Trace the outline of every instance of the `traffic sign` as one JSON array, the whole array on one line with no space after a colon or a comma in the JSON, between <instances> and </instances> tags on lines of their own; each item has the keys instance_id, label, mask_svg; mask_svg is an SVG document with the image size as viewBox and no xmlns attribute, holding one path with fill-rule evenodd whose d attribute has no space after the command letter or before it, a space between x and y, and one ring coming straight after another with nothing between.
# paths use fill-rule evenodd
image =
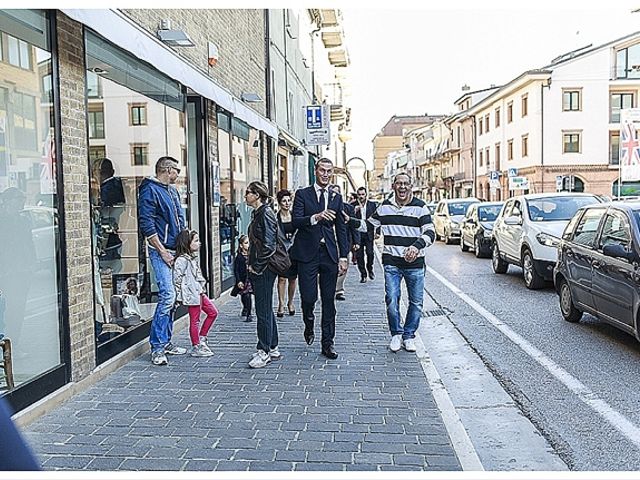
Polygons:
<instances>
[{"instance_id":1,"label":"traffic sign","mask_svg":"<svg viewBox=\"0 0 640 480\"><path fill-rule=\"evenodd\" d=\"M508 176L509 178L516 177L518 176L518 172L517 168L509 168L508 171Z\"/></svg>"},{"instance_id":2,"label":"traffic sign","mask_svg":"<svg viewBox=\"0 0 640 480\"><path fill-rule=\"evenodd\" d=\"M320 105L309 105L305 107L306 116L305 143L307 146L322 145L330 145L330 119L329 106L325 104Z\"/></svg>"}]
</instances>

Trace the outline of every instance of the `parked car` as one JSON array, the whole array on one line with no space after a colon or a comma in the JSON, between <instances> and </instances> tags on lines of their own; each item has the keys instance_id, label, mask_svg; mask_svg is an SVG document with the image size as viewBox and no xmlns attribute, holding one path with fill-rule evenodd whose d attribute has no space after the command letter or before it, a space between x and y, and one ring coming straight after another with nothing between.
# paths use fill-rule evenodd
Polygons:
<instances>
[{"instance_id":1,"label":"parked car","mask_svg":"<svg viewBox=\"0 0 640 480\"><path fill-rule=\"evenodd\" d=\"M509 264L522 266L525 285L530 289L538 289L544 286L545 282L553 280L553 271L557 258L557 250L562 232L578 209L589 204L602 203L601 199L595 195L586 193L575 193L561 192L557 193L525 194L508 199L495 222L492 237L492 268L495 273L502 274L507 272Z\"/></svg>"},{"instance_id":2,"label":"parked car","mask_svg":"<svg viewBox=\"0 0 640 480\"><path fill-rule=\"evenodd\" d=\"M459 239L460 235L460 224L464 217L470 205L476 203L480 203L478 199L471 197L459 199L443 199L438 203L433 220L436 236L436 240L444 240L446 244L450 244L452 240Z\"/></svg>"},{"instance_id":3,"label":"parked car","mask_svg":"<svg viewBox=\"0 0 640 480\"><path fill-rule=\"evenodd\" d=\"M554 282L559 298L562 315L567 321L576 322L587 312L640 339L640 202L614 202L609 204L595 205L579 209L563 233L558 250L558 261L554 270Z\"/></svg>"},{"instance_id":4,"label":"parked car","mask_svg":"<svg viewBox=\"0 0 640 480\"><path fill-rule=\"evenodd\" d=\"M471 246L477 258L489 257L491 254L491 240L494 223L505 202L482 202L473 204L469 208L466 215L461 223L461 228L460 247L463 252L467 252Z\"/></svg>"}]
</instances>

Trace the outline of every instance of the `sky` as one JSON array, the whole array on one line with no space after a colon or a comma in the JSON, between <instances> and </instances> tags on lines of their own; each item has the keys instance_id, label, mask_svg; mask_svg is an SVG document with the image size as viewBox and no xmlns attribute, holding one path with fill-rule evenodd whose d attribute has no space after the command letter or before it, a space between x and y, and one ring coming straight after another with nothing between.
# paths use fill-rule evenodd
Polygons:
<instances>
[{"instance_id":1,"label":"sky","mask_svg":"<svg viewBox=\"0 0 640 480\"><path fill-rule=\"evenodd\" d=\"M346 44L350 59L349 73L352 138L347 145L347 159L357 155L372 164L372 139L393 115L449 114L457 110L453 102L463 94L461 87L466 84L473 91L507 83L527 70L543 67L560 54L591 44L597 46L640 30L640 13L631 12L640 7L640 0L629 2L623 1L591 1L589 7L570 1L555 2L563 7L553 7L553 3L536 2L539 7L527 9L511 7L505 2L484 1L481 8L465 5L457 8L431 7L417 8L406 3L386 2L392 9L382 7L363 9L342 8ZM456 1L446 5L458 5Z\"/></svg>"}]
</instances>

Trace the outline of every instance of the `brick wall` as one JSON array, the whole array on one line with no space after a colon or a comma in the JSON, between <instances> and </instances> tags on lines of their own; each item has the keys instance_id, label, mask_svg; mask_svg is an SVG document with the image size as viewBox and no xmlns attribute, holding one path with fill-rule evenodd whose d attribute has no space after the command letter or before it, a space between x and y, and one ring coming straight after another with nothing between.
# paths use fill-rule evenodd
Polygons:
<instances>
[{"instance_id":1,"label":"brick wall","mask_svg":"<svg viewBox=\"0 0 640 480\"><path fill-rule=\"evenodd\" d=\"M57 11L58 56L60 79L62 149L61 161L64 190L64 211L65 229L63 233L67 251L67 273L69 297L69 324L71 340L72 380L77 381L88 375L95 365L95 346L93 300L92 251L90 225L88 159L86 129L84 45L81 25Z\"/></svg>"},{"instance_id":2,"label":"brick wall","mask_svg":"<svg viewBox=\"0 0 640 480\"><path fill-rule=\"evenodd\" d=\"M213 293L214 297L219 297L221 293L221 265L220 250L219 217L220 208L215 206L211 202L210 206L211 234L212 256L212 269L210 282L213 287ZM206 160L211 167L211 161L218 161L218 143L216 106L212 101L207 101L207 111L208 123L207 127L208 143L208 157ZM210 168L206 170L211 172Z\"/></svg>"},{"instance_id":3,"label":"brick wall","mask_svg":"<svg viewBox=\"0 0 640 480\"><path fill-rule=\"evenodd\" d=\"M264 10L248 9L122 9L121 12L156 37L161 20L168 18L171 22L171 28L185 31L197 46L193 47L171 47L176 53L239 98L242 92L254 92L266 100L265 79L265 51ZM208 41L217 44L219 55L218 64L212 67L208 65ZM266 101L253 103L247 105L265 116Z\"/></svg>"}]
</instances>

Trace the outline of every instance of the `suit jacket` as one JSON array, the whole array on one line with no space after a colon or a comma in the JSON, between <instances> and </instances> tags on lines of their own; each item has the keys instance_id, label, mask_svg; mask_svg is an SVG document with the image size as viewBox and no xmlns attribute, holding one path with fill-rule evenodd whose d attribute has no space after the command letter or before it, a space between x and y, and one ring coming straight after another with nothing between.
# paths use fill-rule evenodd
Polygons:
<instances>
[{"instance_id":1,"label":"suit jacket","mask_svg":"<svg viewBox=\"0 0 640 480\"><path fill-rule=\"evenodd\" d=\"M378 203L368 200L367 199L365 206L365 215L364 219L368 219L375 212L378 207ZM362 233L361 236L362 240L367 240L372 241L375 239L375 235L378 230L373 227L369 222L365 222L367 223L367 233ZM362 219L362 208L355 214L356 218ZM354 209L360 204L355 202Z\"/></svg>"},{"instance_id":2,"label":"suit jacket","mask_svg":"<svg viewBox=\"0 0 640 480\"><path fill-rule=\"evenodd\" d=\"M347 223L347 238L350 249L354 245L359 245L361 238L361 234L356 227ZM348 203L344 203L344 212L350 217L355 217L355 210L354 206Z\"/></svg>"},{"instance_id":3,"label":"suit jacket","mask_svg":"<svg viewBox=\"0 0 640 480\"><path fill-rule=\"evenodd\" d=\"M299 190L295 193L292 215L292 226L297 230L292 247L289 251L290 258L295 261L308 262L316 255L320 247L320 240L324 238L328 253L334 262L338 263L339 258L347 258L349 249L347 238L347 227L341 214L344 205L341 195L327 191L328 199L327 208L336 211L336 218L332 223L324 220L311 226L311 216L324 210L324 206L319 204L314 186L310 186Z\"/></svg>"}]
</instances>

